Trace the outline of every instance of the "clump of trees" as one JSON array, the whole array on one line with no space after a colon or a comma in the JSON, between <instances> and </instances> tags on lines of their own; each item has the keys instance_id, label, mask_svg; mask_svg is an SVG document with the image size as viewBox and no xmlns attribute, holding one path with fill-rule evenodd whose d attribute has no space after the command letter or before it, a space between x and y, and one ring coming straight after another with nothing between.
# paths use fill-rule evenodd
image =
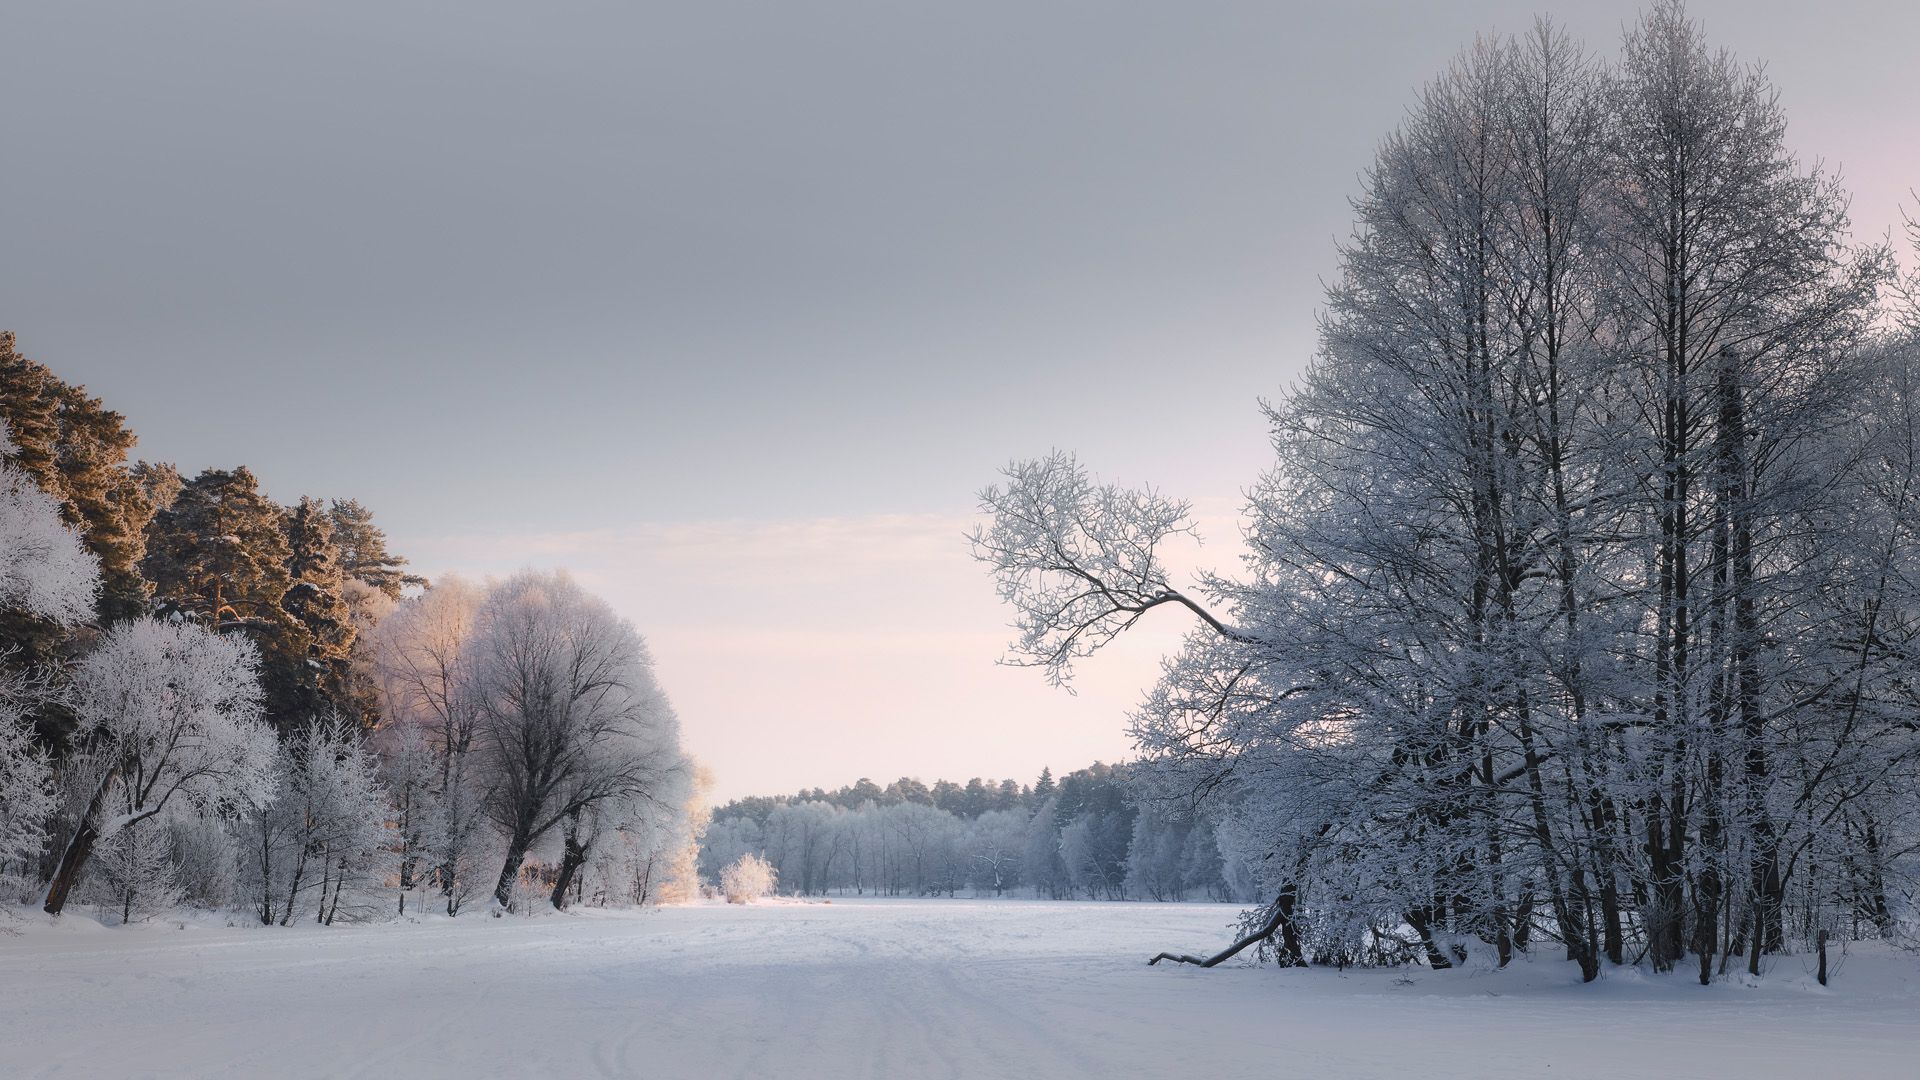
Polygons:
<instances>
[{"instance_id":1,"label":"clump of trees","mask_svg":"<svg viewBox=\"0 0 1920 1080\"><path fill-rule=\"evenodd\" d=\"M246 467L182 478L172 466L127 461L135 440L120 415L17 352L14 335L0 332L0 886L56 915L77 899L130 922L183 902L248 910L264 924L365 919L435 903L451 916L480 896L505 905L537 892L551 903L649 903L687 897L697 888L695 847L704 819L694 767L680 749L677 721L638 633L564 574L527 572L481 586L451 579L433 585L407 572L364 506L350 499L273 502Z\"/></svg>"},{"instance_id":2,"label":"clump of trees","mask_svg":"<svg viewBox=\"0 0 1920 1080\"><path fill-rule=\"evenodd\" d=\"M1137 809L1130 770L1098 763L1055 779L1047 769L1031 787L1014 781L924 782L905 777L882 788L866 778L833 792L813 788L789 797L750 797L716 809L700 849L701 866L712 876L746 853L762 856L776 869L781 890L791 895L972 896L1031 896L1053 899L1251 900L1252 873L1221 853L1212 819L1155 805Z\"/></svg>"},{"instance_id":3,"label":"clump of trees","mask_svg":"<svg viewBox=\"0 0 1920 1080\"><path fill-rule=\"evenodd\" d=\"M1368 169L1326 303L1319 353L1293 392L1266 409L1277 461L1248 493L1244 572L1177 587L1158 553L1192 524L1183 502L1095 481L1070 454L1015 464L985 495L974 547L1020 620L1012 657L1064 682L1081 659L1157 607L1187 609L1196 628L1135 717L1140 780L1171 805L1213 807L1225 847L1255 867L1269 904L1248 916L1249 939L1281 962L1414 961L1445 969L1477 950L1500 962L1546 944L1594 978L1606 964L1691 965L1700 981L1833 936L1889 935L1913 915L1920 769L1920 410L1920 309L1884 246L1851 242L1842 187L1787 150L1784 113L1762 70L1711 48L1678 3L1659 3L1628 31L1618 60L1596 59L1553 27L1478 43L1428 86Z\"/></svg>"}]
</instances>

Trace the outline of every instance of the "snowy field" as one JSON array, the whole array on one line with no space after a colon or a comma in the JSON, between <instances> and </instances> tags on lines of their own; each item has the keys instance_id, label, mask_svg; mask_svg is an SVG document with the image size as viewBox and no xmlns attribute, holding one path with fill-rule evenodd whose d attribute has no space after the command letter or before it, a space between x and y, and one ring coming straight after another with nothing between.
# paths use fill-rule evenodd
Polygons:
<instances>
[{"instance_id":1,"label":"snowy field","mask_svg":"<svg viewBox=\"0 0 1920 1080\"><path fill-rule=\"evenodd\" d=\"M1700 988L1684 979L1617 974L1583 988L1565 963L1523 963L1506 972L1280 972L1247 966L1209 970L1143 964L1159 948L1207 951L1224 941L1233 909L1214 905L839 900L735 907L709 904L654 911L285 930L177 924L107 929L77 912L57 926L23 918L0 945L0 1076L23 1077L489 1077L808 1078L1357 1077L1822 1077L1912 1077L1920 1059L1920 964L1907 955L1855 952L1823 991L1795 958L1780 959L1763 985Z\"/></svg>"}]
</instances>

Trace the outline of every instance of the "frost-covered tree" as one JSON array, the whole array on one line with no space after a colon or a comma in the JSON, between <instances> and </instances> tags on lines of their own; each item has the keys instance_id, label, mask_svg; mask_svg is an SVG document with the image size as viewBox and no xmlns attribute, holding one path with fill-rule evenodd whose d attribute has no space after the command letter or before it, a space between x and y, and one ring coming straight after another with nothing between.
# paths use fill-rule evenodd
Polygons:
<instances>
[{"instance_id":1,"label":"frost-covered tree","mask_svg":"<svg viewBox=\"0 0 1920 1080\"><path fill-rule=\"evenodd\" d=\"M703 768L692 768L677 807L670 802L670 792L663 790L658 799L631 801L620 804L609 835L594 847L582 871L579 891L595 903L641 905L684 902L698 896L700 881L698 862L708 813L704 799L711 780Z\"/></svg>"},{"instance_id":2,"label":"frost-covered tree","mask_svg":"<svg viewBox=\"0 0 1920 1080\"><path fill-rule=\"evenodd\" d=\"M390 798L380 779L380 764L351 722L337 715L314 723L295 744L293 776L299 785L292 794L304 796L312 823L308 831L308 846L319 863L315 919L329 926L344 913L355 918L372 908L372 898L392 875Z\"/></svg>"},{"instance_id":3,"label":"frost-covered tree","mask_svg":"<svg viewBox=\"0 0 1920 1080\"><path fill-rule=\"evenodd\" d=\"M244 638L219 635L190 623L143 619L117 624L74 670L72 692L78 748L69 766L85 775L86 801L46 893L45 911L59 915L98 842L123 829L159 815L177 800L209 813L222 808L248 809L265 803L273 796L275 739L260 721L261 693L255 673L256 652Z\"/></svg>"},{"instance_id":4,"label":"frost-covered tree","mask_svg":"<svg viewBox=\"0 0 1920 1080\"><path fill-rule=\"evenodd\" d=\"M704 832L700 847L698 868L701 878L717 883L722 871L745 854L763 852L764 846L760 824L749 817L724 817L713 820Z\"/></svg>"},{"instance_id":5,"label":"frost-covered tree","mask_svg":"<svg viewBox=\"0 0 1920 1080\"><path fill-rule=\"evenodd\" d=\"M389 794L392 829L390 845L398 895L398 914L406 915L408 897L413 890L431 881L443 847L439 828L438 797L441 771L438 756L418 725L399 724L376 733L382 781Z\"/></svg>"},{"instance_id":6,"label":"frost-covered tree","mask_svg":"<svg viewBox=\"0 0 1920 1080\"><path fill-rule=\"evenodd\" d=\"M1190 825L1153 812L1142 812L1135 817L1133 833L1126 855L1125 886L1128 893L1137 897L1159 901L1184 898L1189 886L1187 877Z\"/></svg>"},{"instance_id":7,"label":"frost-covered tree","mask_svg":"<svg viewBox=\"0 0 1920 1080\"><path fill-rule=\"evenodd\" d=\"M123 827L101 842L93 859L85 890L92 902L124 924L144 921L178 904L185 894L180 881L180 870L175 862L168 822L161 818L151 818Z\"/></svg>"},{"instance_id":8,"label":"frost-covered tree","mask_svg":"<svg viewBox=\"0 0 1920 1080\"><path fill-rule=\"evenodd\" d=\"M94 558L83 548L80 537L60 520L58 505L11 463L17 452L4 423L0 423L0 613L56 627L85 620L92 614L99 580ZM9 864L35 859L45 842L45 824L54 809L51 770L46 750L34 737L33 715L54 696L55 687L44 673L29 672L15 665L15 647L0 648L0 875L5 875Z\"/></svg>"},{"instance_id":9,"label":"frost-covered tree","mask_svg":"<svg viewBox=\"0 0 1920 1080\"><path fill-rule=\"evenodd\" d=\"M393 768L397 754L430 754L432 762L408 761L408 775L391 781L406 799L409 824L405 841L422 866L403 861L403 885L410 886L417 872L434 880L450 915L494 882L482 879L486 792L475 754L483 718L469 673L468 647L483 598L482 589L449 575L422 593L400 603L380 621L372 637L373 676L379 688L383 748ZM424 779L413 773L424 764L432 773Z\"/></svg>"},{"instance_id":10,"label":"frost-covered tree","mask_svg":"<svg viewBox=\"0 0 1920 1080\"><path fill-rule=\"evenodd\" d=\"M90 617L101 582L97 562L86 549L80 532L62 521L59 504L14 463L19 452L4 423L0 423L0 612L37 619L57 626L78 623Z\"/></svg>"},{"instance_id":11,"label":"frost-covered tree","mask_svg":"<svg viewBox=\"0 0 1920 1080\"><path fill-rule=\"evenodd\" d=\"M8 672L0 664L0 884L14 877L31 880L32 866L46 844L46 823L56 807L52 768L46 750L36 741L28 711L50 697L44 681L18 672Z\"/></svg>"},{"instance_id":12,"label":"frost-covered tree","mask_svg":"<svg viewBox=\"0 0 1920 1080\"><path fill-rule=\"evenodd\" d=\"M204 909L222 909L238 900L240 853L231 826L235 823L220 815L172 812L163 817L169 826L171 856L182 898L187 904Z\"/></svg>"},{"instance_id":13,"label":"frost-covered tree","mask_svg":"<svg viewBox=\"0 0 1920 1080\"><path fill-rule=\"evenodd\" d=\"M1781 947L1796 886L1802 927L1834 892L1871 897L1874 859L1842 859L1848 841L1885 843L1879 813L1912 796L1911 751L1896 722L1916 671L1897 619L1909 462L1901 448L1899 374L1871 363L1875 289L1886 277L1885 252L1847 246L1844 194L1785 149L1783 112L1760 70L1710 50L1678 4L1661 3L1628 32L1622 62L1604 69L1552 28L1475 45L1426 90L1370 168L1327 300L1320 352L1291 395L1268 409L1277 463L1248 495L1245 572L1177 586L1159 550L1192 527L1184 505L1151 492L1098 483L1068 454L1017 464L984 496L975 549L1019 619L1011 657L1065 680L1075 662L1159 606L1188 608L1197 626L1133 722L1152 797L1214 815L1238 865L1255 867L1270 900L1233 951L1258 943L1285 962L1376 955L1447 967L1480 948L1502 963L1546 936L1590 977L1638 949L1663 970L1693 952L1701 979ZM1064 806L1062 843L1087 862L1093 832Z\"/></svg>"},{"instance_id":14,"label":"frost-covered tree","mask_svg":"<svg viewBox=\"0 0 1920 1080\"><path fill-rule=\"evenodd\" d=\"M1035 890L1036 894L1058 899L1065 895L1069 888L1068 876L1061 855L1057 797L1050 797L1040 805L1030 820L1022 857L1021 874L1024 881Z\"/></svg>"},{"instance_id":15,"label":"frost-covered tree","mask_svg":"<svg viewBox=\"0 0 1920 1080\"><path fill-rule=\"evenodd\" d=\"M277 783L273 798L243 815L240 841L244 883L253 909L263 924L284 926L311 913L315 921L331 925L346 903L349 911L361 905L384 883L390 863L389 801L379 781L378 762L361 744L351 726L335 716L317 721L293 735L278 748Z\"/></svg>"},{"instance_id":16,"label":"frost-covered tree","mask_svg":"<svg viewBox=\"0 0 1920 1080\"><path fill-rule=\"evenodd\" d=\"M657 874L664 879L667 863L686 847L687 804L694 777L693 765L673 747L660 746L647 751L650 760L632 792L587 803L571 814L559 830L563 849L548 899L557 910L567 907L571 890L584 891L583 874L592 859L603 854L614 859L606 868L618 865L621 878L633 887L626 891L634 904L648 903Z\"/></svg>"},{"instance_id":17,"label":"frost-covered tree","mask_svg":"<svg viewBox=\"0 0 1920 1080\"><path fill-rule=\"evenodd\" d=\"M970 823L966 831L966 851L971 864L971 879L976 891L988 891L997 896L1017 888L1023 883L1021 873L1030 818L1024 809L992 809L982 813Z\"/></svg>"},{"instance_id":18,"label":"frost-covered tree","mask_svg":"<svg viewBox=\"0 0 1920 1080\"><path fill-rule=\"evenodd\" d=\"M764 824L765 852L787 890L798 895L809 895L825 891L838 863L848 856L848 840L844 819L847 812L824 801L810 799L805 801L784 803L774 808Z\"/></svg>"},{"instance_id":19,"label":"frost-covered tree","mask_svg":"<svg viewBox=\"0 0 1920 1080\"><path fill-rule=\"evenodd\" d=\"M479 716L478 750L488 785L487 813L506 839L505 855L494 891L495 901L505 906L531 846L556 828L575 841L584 838L585 813L615 801L651 798L684 775L687 765L678 748L678 724L653 674L652 661L640 636L604 602L588 594L563 573L522 572L492 588L479 610L463 669L462 697L475 703ZM560 869L563 883L584 859L585 851L569 842Z\"/></svg>"},{"instance_id":20,"label":"frost-covered tree","mask_svg":"<svg viewBox=\"0 0 1920 1080\"><path fill-rule=\"evenodd\" d=\"M1119 899L1125 896L1124 847L1115 848L1113 830L1098 812L1081 814L1060 831L1059 849L1069 885L1089 898Z\"/></svg>"},{"instance_id":21,"label":"frost-covered tree","mask_svg":"<svg viewBox=\"0 0 1920 1080\"><path fill-rule=\"evenodd\" d=\"M346 660L346 673L340 709L358 717L361 728L371 729L381 725L381 685L375 629L399 604L383 592L354 578L347 578L342 582L341 593L353 633L353 643Z\"/></svg>"}]
</instances>

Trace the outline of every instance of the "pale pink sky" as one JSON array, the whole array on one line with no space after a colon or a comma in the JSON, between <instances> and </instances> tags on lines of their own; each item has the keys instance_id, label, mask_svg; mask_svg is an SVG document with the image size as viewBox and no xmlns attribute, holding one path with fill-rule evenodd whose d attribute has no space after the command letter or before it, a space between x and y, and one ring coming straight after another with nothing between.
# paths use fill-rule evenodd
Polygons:
<instances>
[{"instance_id":1,"label":"pale pink sky","mask_svg":"<svg viewBox=\"0 0 1920 1080\"><path fill-rule=\"evenodd\" d=\"M472 575L503 574L523 565L564 566L630 617L652 645L665 684L682 714L688 747L716 772L718 799L849 783L856 779L1010 777L1029 783L1043 764L1059 771L1126 756L1125 715L1152 679L1159 658L1176 645L1187 622L1170 610L1144 623L1112 650L1082 666L1075 696L1048 687L1038 671L995 665L1009 634L990 580L966 555L967 515L883 515L764 523L716 522L519 536L415 538L410 549L423 568L455 566ZM1195 510L1212 538L1204 546L1183 541L1169 551L1176 567L1229 566L1240 551L1227 500L1211 500Z\"/></svg>"}]
</instances>

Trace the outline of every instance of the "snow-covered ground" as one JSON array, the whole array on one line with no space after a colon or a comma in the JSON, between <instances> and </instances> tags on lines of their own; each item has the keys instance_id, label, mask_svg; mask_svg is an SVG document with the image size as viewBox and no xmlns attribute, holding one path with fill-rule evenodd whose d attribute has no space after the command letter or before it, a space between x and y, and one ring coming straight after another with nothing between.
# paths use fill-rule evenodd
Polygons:
<instances>
[{"instance_id":1,"label":"snow-covered ground","mask_svg":"<svg viewBox=\"0 0 1920 1080\"><path fill-rule=\"evenodd\" d=\"M881 1078L1404 1077L1897 1077L1920 1071L1920 962L1904 954L1856 951L1821 990L1798 957L1778 960L1763 984L1698 987L1684 978L1617 973L1583 988L1569 965L1541 960L1498 972L1284 972L1247 966L1205 970L1142 963L1162 947L1205 952L1225 941L1233 909L1215 905L837 900L829 904L699 905L644 912L283 929L164 924L108 929L76 913L55 927L30 918L0 940L0 1075L7 1077L543 1077L752 1078L762 1080Z\"/></svg>"}]
</instances>

